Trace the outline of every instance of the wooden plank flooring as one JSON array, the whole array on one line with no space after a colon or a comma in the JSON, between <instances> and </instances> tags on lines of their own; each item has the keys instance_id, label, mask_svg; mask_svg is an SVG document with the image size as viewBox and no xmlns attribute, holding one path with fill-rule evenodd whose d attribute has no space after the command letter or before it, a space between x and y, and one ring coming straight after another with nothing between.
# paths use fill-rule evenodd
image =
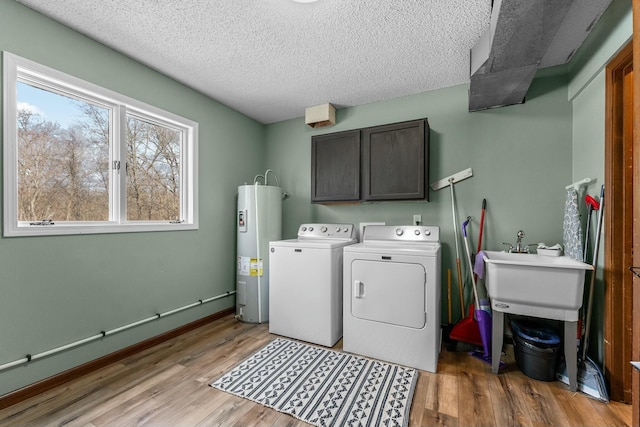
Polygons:
<instances>
[{"instance_id":1,"label":"wooden plank flooring","mask_svg":"<svg viewBox=\"0 0 640 427\"><path fill-rule=\"evenodd\" d=\"M78 379L0 411L0 426L82 426L86 427L121 426L309 426L299 420L252 402L211 388L208 384L247 357L274 337L268 333L268 326L237 323L231 315L223 318ZM420 371L410 415L409 426L631 426L631 406L615 402L604 404L579 393L571 393L565 385L559 382L546 383L530 379L516 369L512 355L507 356L508 367L499 375L491 375L490 366L466 354L442 350L437 374Z\"/></svg>"}]
</instances>

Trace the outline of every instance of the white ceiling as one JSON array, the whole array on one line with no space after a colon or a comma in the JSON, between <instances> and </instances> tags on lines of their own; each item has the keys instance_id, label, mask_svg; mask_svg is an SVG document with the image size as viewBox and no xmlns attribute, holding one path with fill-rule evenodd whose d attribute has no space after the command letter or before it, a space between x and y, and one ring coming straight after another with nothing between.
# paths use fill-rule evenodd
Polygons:
<instances>
[{"instance_id":1,"label":"white ceiling","mask_svg":"<svg viewBox=\"0 0 640 427\"><path fill-rule=\"evenodd\" d=\"M306 107L329 102L340 108L366 104L469 82L469 52L489 25L491 12L491 0L320 0L315 3L305 4L287 0L16 0L23 4L199 91L263 123L271 123L303 116Z\"/></svg>"}]
</instances>

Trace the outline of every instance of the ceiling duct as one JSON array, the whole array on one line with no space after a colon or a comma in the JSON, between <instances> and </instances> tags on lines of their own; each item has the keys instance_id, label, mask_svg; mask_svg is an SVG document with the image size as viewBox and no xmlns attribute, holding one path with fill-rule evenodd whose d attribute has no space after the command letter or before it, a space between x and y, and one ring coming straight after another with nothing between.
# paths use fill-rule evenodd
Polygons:
<instances>
[{"instance_id":1,"label":"ceiling duct","mask_svg":"<svg viewBox=\"0 0 640 427\"><path fill-rule=\"evenodd\" d=\"M485 33L471 51L469 110L474 111L516 104L523 103L528 89L538 69L567 63L586 38L589 33L612 0L591 0L587 2L579 0L495 0L493 4L491 24Z\"/></svg>"}]
</instances>

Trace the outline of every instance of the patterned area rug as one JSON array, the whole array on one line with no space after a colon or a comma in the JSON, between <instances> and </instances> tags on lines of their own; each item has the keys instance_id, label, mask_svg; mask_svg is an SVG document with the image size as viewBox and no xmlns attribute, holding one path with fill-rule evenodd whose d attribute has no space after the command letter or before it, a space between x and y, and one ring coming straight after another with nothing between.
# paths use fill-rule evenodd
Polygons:
<instances>
[{"instance_id":1,"label":"patterned area rug","mask_svg":"<svg viewBox=\"0 0 640 427\"><path fill-rule=\"evenodd\" d=\"M394 365L349 354L316 347L285 339L275 339L242 363L209 385L222 390L249 399L317 426L407 426L408 418L418 373L415 369Z\"/></svg>"}]
</instances>

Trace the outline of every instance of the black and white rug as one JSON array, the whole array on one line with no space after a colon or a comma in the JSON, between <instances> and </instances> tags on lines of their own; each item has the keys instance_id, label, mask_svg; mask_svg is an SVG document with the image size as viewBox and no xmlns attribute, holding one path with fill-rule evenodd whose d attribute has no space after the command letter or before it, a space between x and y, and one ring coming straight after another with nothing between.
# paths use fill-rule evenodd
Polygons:
<instances>
[{"instance_id":1,"label":"black and white rug","mask_svg":"<svg viewBox=\"0 0 640 427\"><path fill-rule=\"evenodd\" d=\"M399 366L280 338L275 339L232 370L210 384L213 387L259 403L317 426L407 426L410 409L418 373L415 369Z\"/></svg>"}]
</instances>

